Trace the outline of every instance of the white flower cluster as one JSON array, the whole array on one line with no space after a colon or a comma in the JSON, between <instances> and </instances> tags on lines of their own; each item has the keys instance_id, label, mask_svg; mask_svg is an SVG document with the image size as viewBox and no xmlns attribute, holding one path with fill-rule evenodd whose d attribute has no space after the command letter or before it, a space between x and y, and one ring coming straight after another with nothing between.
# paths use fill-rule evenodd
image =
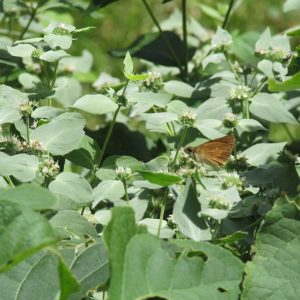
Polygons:
<instances>
[{"instance_id":1,"label":"white flower cluster","mask_svg":"<svg viewBox=\"0 0 300 300\"><path fill-rule=\"evenodd\" d=\"M227 113L224 118L223 123L224 127L228 128L232 128L236 127L239 121L239 117L236 115L231 113Z\"/></svg>"},{"instance_id":2,"label":"white flower cluster","mask_svg":"<svg viewBox=\"0 0 300 300\"><path fill-rule=\"evenodd\" d=\"M189 127L193 126L193 125L195 121L197 116L194 112L190 111L188 112L186 112L182 114L179 118L180 121L183 126L191 126Z\"/></svg>"},{"instance_id":3,"label":"white flower cluster","mask_svg":"<svg viewBox=\"0 0 300 300\"><path fill-rule=\"evenodd\" d=\"M25 101L21 103L18 108L19 108L20 112L24 115L30 115L32 113L34 105L35 107L36 105L36 103L32 101Z\"/></svg>"},{"instance_id":4,"label":"white flower cluster","mask_svg":"<svg viewBox=\"0 0 300 300\"><path fill-rule=\"evenodd\" d=\"M16 142L16 147L17 147L19 151L29 151L27 150L41 151L45 150L42 144L42 143L37 140L31 139L29 143L29 145L26 141L22 141L18 140Z\"/></svg>"},{"instance_id":5,"label":"white flower cluster","mask_svg":"<svg viewBox=\"0 0 300 300\"><path fill-rule=\"evenodd\" d=\"M116 168L116 178L122 181L126 181L130 179L132 175L132 170L130 168L126 167L126 168L122 166Z\"/></svg>"},{"instance_id":6,"label":"white flower cluster","mask_svg":"<svg viewBox=\"0 0 300 300\"><path fill-rule=\"evenodd\" d=\"M230 94L230 100L236 100L241 101L250 99L251 93L251 89L247 86L243 85L239 85L232 88L231 87Z\"/></svg>"},{"instance_id":7,"label":"white flower cluster","mask_svg":"<svg viewBox=\"0 0 300 300\"><path fill-rule=\"evenodd\" d=\"M39 169L42 175L48 177L52 177L56 176L59 172L59 167L58 163L53 160L53 158L49 157L45 159L40 163Z\"/></svg>"}]
</instances>

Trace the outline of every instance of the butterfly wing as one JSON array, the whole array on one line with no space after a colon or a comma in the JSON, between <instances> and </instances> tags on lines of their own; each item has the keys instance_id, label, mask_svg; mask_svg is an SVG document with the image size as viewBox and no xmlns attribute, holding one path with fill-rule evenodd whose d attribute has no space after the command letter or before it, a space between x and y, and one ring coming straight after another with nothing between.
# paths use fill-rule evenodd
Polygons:
<instances>
[{"instance_id":1,"label":"butterfly wing","mask_svg":"<svg viewBox=\"0 0 300 300\"><path fill-rule=\"evenodd\" d=\"M218 166L223 166L228 160L232 152L234 146L235 140L234 136L232 135L228 135L205 143L193 148L193 152L197 158L198 160L209 163L210 164Z\"/></svg>"}]
</instances>

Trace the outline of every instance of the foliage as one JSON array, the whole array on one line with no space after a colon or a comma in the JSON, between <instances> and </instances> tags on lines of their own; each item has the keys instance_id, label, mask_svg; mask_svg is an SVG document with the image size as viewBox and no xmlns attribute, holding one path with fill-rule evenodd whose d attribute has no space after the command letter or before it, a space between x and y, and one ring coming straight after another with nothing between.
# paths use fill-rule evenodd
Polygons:
<instances>
[{"instance_id":1,"label":"foliage","mask_svg":"<svg viewBox=\"0 0 300 300\"><path fill-rule=\"evenodd\" d=\"M299 299L299 238L300 112L299 89L300 53L298 44L299 28L287 28L283 34L272 34L270 28L260 28L261 32L238 32L232 29L237 9L246 5L240 0L217 6L183 1L166 20L159 22L154 7L177 7L176 1L161 1L154 6L143 0L139 3L155 26L152 30L132 39L127 46L109 50L111 57L123 58L123 68L114 71L118 78L102 71L98 79L93 70L95 54L80 45L95 29L96 19L107 9L111 11L123 6L122 0L71 0L10 1L3 0L1 4L2 35L0 41L0 285L2 299L113 299ZM91 17L85 27L77 29L72 20L79 14ZM298 2L286 0L283 7L286 12L299 10ZM200 24L194 14L188 14L192 9L201 11L209 21ZM81 54L75 57L71 49L77 44ZM216 156L222 144L224 157ZM233 151L228 158L223 148ZM232 149L228 141L235 141Z\"/></svg>"}]
</instances>

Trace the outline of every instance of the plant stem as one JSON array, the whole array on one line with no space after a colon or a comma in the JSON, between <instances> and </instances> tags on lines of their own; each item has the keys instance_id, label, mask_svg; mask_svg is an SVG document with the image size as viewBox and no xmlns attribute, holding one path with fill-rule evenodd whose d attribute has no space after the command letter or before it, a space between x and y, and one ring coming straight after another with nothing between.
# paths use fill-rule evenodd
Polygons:
<instances>
[{"instance_id":1,"label":"plant stem","mask_svg":"<svg viewBox=\"0 0 300 300\"><path fill-rule=\"evenodd\" d=\"M25 27L21 33L18 39L18 40L22 40L27 31L28 31L29 27L34 19L36 15L38 9L38 5L36 8L31 8L31 12L30 17Z\"/></svg>"},{"instance_id":2,"label":"plant stem","mask_svg":"<svg viewBox=\"0 0 300 300\"><path fill-rule=\"evenodd\" d=\"M59 61L55 62L54 69L53 77L51 83L48 85L50 85L49 87L51 91L53 88L54 88L56 80L57 74L58 62Z\"/></svg>"},{"instance_id":3,"label":"plant stem","mask_svg":"<svg viewBox=\"0 0 300 300\"><path fill-rule=\"evenodd\" d=\"M29 115L26 115L26 133L27 145L30 146L30 135L29 120L30 122L29 118Z\"/></svg>"},{"instance_id":4,"label":"plant stem","mask_svg":"<svg viewBox=\"0 0 300 300\"><path fill-rule=\"evenodd\" d=\"M181 75L182 74L184 73L181 62L180 61L168 39L165 34L160 25L158 21L154 15L149 5L146 0L142 0L143 3L147 11L152 19L154 23L158 29L166 45L169 50L171 55L175 61L177 65L180 70Z\"/></svg>"},{"instance_id":5,"label":"plant stem","mask_svg":"<svg viewBox=\"0 0 300 300\"><path fill-rule=\"evenodd\" d=\"M184 52L184 60L185 58L184 65L184 76L187 77L188 73L188 51L187 34L187 19L186 15L187 11L187 7L186 0L182 0L182 26L183 34Z\"/></svg>"},{"instance_id":6,"label":"plant stem","mask_svg":"<svg viewBox=\"0 0 300 300\"><path fill-rule=\"evenodd\" d=\"M236 71L228 55L229 54L225 54L227 61L233 73L234 73L235 77L240 84L243 85L243 83L240 78L240 77Z\"/></svg>"},{"instance_id":7,"label":"plant stem","mask_svg":"<svg viewBox=\"0 0 300 300\"><path fill-rule=\"evenodd\" d=\"M166 206L167 202L168 190L167 188L165 191L161 205L160 216L159 224L158 225L157 236L159 239L160 235L161 227L163 219Z\"/></svg>"},{"instance_id":8,"label":"plant stem","mask_svg":"<svg viewBox=\"0 0 300 300\"><path fill-rule=\"evenodd\" d=\"M127 189L127 185L126 180L122 180L123 185L125 193L125 199L127 203L128 206L130 206L129 198Z\"/></svg>"},{"instance_id":9,"label":"plant stem","mask_svg":"<svg viewBox=\"0 0 300 300\"><path fill-rule=\"evenodd\" d=\"M5 178L8 184L12 187L14 187L15 186L10 177L11 176L5 176Z\"/></svg>"},{"instance_id":10,"label":"plant stem","mask_svg":"<svg viewBox=\"0 0 300 300\"><path fill-rule=\"evenodd\" d=\"M111 121L107 135L99 157L97 163L97 164L100 168L106 149L111 136L114 125L115 125L116 119L121 107L121 105L120 104L114 114L112 121Z\"/></svg>"},{"instance_id":11,"label":"plant stem","mask_svg":"<svg viewBox=\"0 0 300 300\"><path fill-rule=\"evenodd\" d=\"M179 142L178 145L175 155L173 163L176 163L177 158L180 148L181 148L183 143L186 136L188 127L186 125L183 130L183 132Z\"/></svg>"},{"instance_id":12,"label":"plant stem","mask_svg":"<svg viewBox=\"0 0 300 300\"><path fill-rule=\"evenodd\" d=\"M228 23L230 14L231 11L234 3L234 0L230 0L230 1L227 12L226 11L226 15L222 25L222 28L225 29Z\"/></svg>"}]
</instances>

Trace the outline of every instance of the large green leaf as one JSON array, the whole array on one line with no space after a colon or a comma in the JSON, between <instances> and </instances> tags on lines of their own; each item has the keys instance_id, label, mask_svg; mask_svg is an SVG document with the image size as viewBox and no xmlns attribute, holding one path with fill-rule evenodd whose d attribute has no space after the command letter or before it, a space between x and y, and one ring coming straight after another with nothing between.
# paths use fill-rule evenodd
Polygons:
<instances>
[{"instance_id":1,"label":"large green leaf","mask_svg":"<svg viewBox=\"0 0 300 300\"><path fill-rule=\"evenodd\" d=\"M162 186L167 186L172 185L179 182L181 179L180 177L173 174L163 173L157 173L149 171L144 170L140 170L139 172L143 177L143 178L147 180L151 183L156 184Z\"/></svg>"},{"instance_id":2,"label":"large green leaf","mask_svg":"<svg viewBox=\"0 0 300 300\"><path fill-rule=\"evenodd\" d=\"M247 159L249 164L256 166L262 165L274 160L278 157L279 153L284 147L287 144L284 142L282 143L264 143L256 144L250 147L243 152L243 153Z\"/></svg>"},{"instance_id":3,"label":"large green leaf","mask_svg":"<svg viewBox=\"0 0 300 300\"><path fill-rule=\"evenodd\" d=\"M114 208L112 219L103 234L109 250L112 275L110 283L109 298L117 300L122 299L127 300L142 299L156 297L173 300L189 299L193 300L204 299L237 299L239 294L239 287L243 274L243 264L229 252L218 246L198 242L178 241L177 245L184 249L182 254L175 257L175 252L170 247L154 236L144 233L139 233L135 227L133 211L128 208ZM189 251L196 255L189 257ZM181 249L177 249L178 255ZM216 269L220 271L216 275ZM168 251L164 248L168 247Z\"/></svg>"},{"instance_id":4,"label":"large green leaf","mask_svg":"<svg viewBox=\"0 0 300 300\"><path fill-rule=\"evenodd\" d=\"M55 197L48 189L40 187L40 186L32 184L24 184L18 186L14 188L0 189L0 201L4 200L8 200L12 202L17 203L23 206L30 208L34 210L39 210L54 209L58 200Z\"/></svg>"},{"instance_id":5,"label":"large green leaf","mask_svg":"<svg viewBox=\"0 0 300 300\"><path fill-rule=\"evenodd\" d=\"M0 270L17 263L26 258L26 257L55 242L57 237L53 229L47 220L41 215L10 201L2 200L0 204Z\"/></svg>"},{"instance_id":6,"label":"large green leaf","mask_svg":"<svg viewBox=\"0 0 300 300\"><path fill-rule=\"evenodd\" d=\"M29 101L27 95L21 92L6 85L0 85L0 103L1 107L3 105L14 107L17 108L21 103Z\"/></svg>"},{"instance_id":7,"label":"large green leaf","mask_svg":"<svg viewBox=\"0 0 300 300\"><path fill-rule=\"evenodd\" d=\"M92 189L90 185L86 179L75 173L63 172L57 176L55 180L50 183L49 188L53 193L61 197L61 201L60 206L65 208L72 207L77 208L89 205L92 201Z\"/></svg>"},{"instance_id":8,"label":"large green leaf","mask_svg":"<svg viewBox=\"0 0 300 300\"><path fill-rule=\"evenodd\" d=\"M73 119L55 119L47 124L38 127L31 133L31 138L39 141L42 145L42 147L54 155L63 155L75 149L79 146L84 135L83 129L85 124L84 125L84 120L78 119Z\"/></svg>"},{"instance_id":9,"label":"large green leaf","mask_svg":"<svg viewBox=\"0 0 300 300\"><path fill-rule=\"evenodd\" d=\"M285 107L277 98L270 94L260 93L252 98L252 102L250 105L250 112L254 115L264 120L276 123L290 123L294 124L298 122L295 118Z\"/></svg>"},{"instance_id":10,"label":"large green leaf","mask_svg":"<svg viewBox=\"0 0 300 300\"><path fill-rule=\"evenodd\" d=\"M300 293L300 288L299 284L300 278L300 211L293 203L289 203L284 199L280 199L275 204L271 212L267 215L266 219L256 237L256 241L252 251L255 253L253 260L247 263L245 270L246 275L244 283L244 287L242 295L242 299L247 300L257 299L272 300L279 300L283 299L298 300Z\"/></svg>"},{"instance_id":11,"label":"large green leaf","mask_svg":"<svg viewBox=\"0 0 300 300\"><path fill-rule=\"evenodd\" d=\"M18 120L21 119L21 115L18 109L13 107L8 106L4 106L0 108L0 125L7 123L13 123Z\"/></svg>"},{"instance_id":12,"label":"large green leaf","mask_svg":"<svg viewBox=\"0 0 300 300\"><path fill-rule=\"evenodd\" d=\"M86 95L78 99L73 105L73 107L92 114L100 115L115 111L118 107L116 103L106 96L99 94L95 95Z\"/></svg>"},{"instance_id":13,"label":"large green leaf","mask_svg":"<svg viewBox=\"0 0 300 300\"><path fill-rule=\"evenodd\" d=\"M282 82L278 82L273 79L269 79L268 84L269 90L275 92L279 92L283 91L284 92L296 90L300 88L300 72L299 72L295 74L290 78Z\"/></svg>"},{"instance_id":14,"label":"large green leaf","mask_svg":"<svg viewBox=\"0 0 300 300\"><path fill-rule=\"evenodd\" d=\"M0 176L14 176L18 180L22 182L26 182L31 181L35 178L38 168L38 164L39 162L37 157L33 155L23 154L19 154L10 156L4 153L0 152Z\"/></svg>"}]
</instances>

